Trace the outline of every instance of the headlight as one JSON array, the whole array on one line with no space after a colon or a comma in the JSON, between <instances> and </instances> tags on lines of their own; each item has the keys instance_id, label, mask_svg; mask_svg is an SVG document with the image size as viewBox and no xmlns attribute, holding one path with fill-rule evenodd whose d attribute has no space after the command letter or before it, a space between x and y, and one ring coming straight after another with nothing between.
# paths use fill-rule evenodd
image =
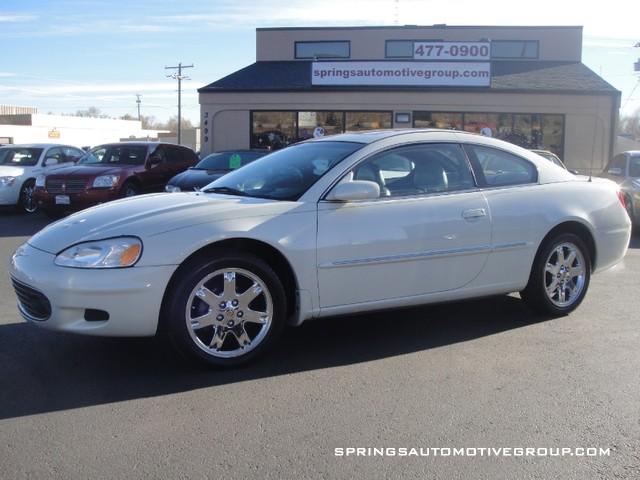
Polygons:
<instances>
[{"instance_id":1,"label":"headlight","mask_svg":"<svg viewBox=\"0 0 640 480\"><path fill-rule=\"evenodd\" d=\"M11 186L15 182L16 178L17 177L7 176L2 176L4 177L0 177L0 186Z\"/></svg>"},{"instance_id":2,"label":"headlight","mask_svg":"<svg viewBox=\"0 0 640 480\"><path fill-rule=\"evenodd\" d=\"M180 192L181 190L179 186L167 184L165 187L165 191L168 192Z\"/></svg>"},{"instance_id":3,"label":"headlight","mask_svg":"<svg viewBox=\"0 0 640 480\"><path fill-rule=\"evenodd\" d=\"M118 181L118 175L104 175L96 177L93 183L93 188L111 188L117 185Z\"/></svg>"},{"instance_id":4,"label":"headlight","mask_svg":"<svg viewBox=\"0 0 640 480\"><path fill-rule=\"evenodd\" d=\"M60 266L82 268L120 268L133 266L139 260L142 250L142 243L137 237L120 237L90 242L85 242L68 248L56 256L55 260L55 264Z\"/></svg>"},{"instance_id":5,"label":"headlight","mask_svg":"<svg viewBox=\"0 0 640 480\"><path fill-rule=\"evenodd\" d=\"M38 175L36 178L35 182L35 186L38 187L44 188L45 187L46 177L45 175Z\"/></svg>"}]
</instances>

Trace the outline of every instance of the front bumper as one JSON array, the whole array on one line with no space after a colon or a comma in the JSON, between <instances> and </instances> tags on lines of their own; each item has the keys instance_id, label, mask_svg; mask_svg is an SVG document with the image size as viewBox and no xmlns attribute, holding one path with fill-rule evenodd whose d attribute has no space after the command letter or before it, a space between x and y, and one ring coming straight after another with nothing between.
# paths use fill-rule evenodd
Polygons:
<instances>
[{"instance_id":1,"label":"front bumper","mask_svg":"<svg viewBox=\"0 0 640 480\"><path fill-rule=\"evenodd\" d=\"M43 294L50 303L51 313L48 319L39 321L26 314L24 308L18 308L25 319L43 328L89 335L106 336L152 336L156 333L161 304L166 286L176 266L135 267L122 269L83 269L60 267L54 264L54 255L25 244L14 253L11 261L10 274L13 279ZM85 320L86 309L102 310L109 314L109 320L89 321Z\"/></svg>"},{"instance_id":2,"label":"front bumper","mask_svg":"<svg viewBox=\"0 0 640 480\"><path fill-rule=\"evenodd\" d=\"M111 188L97 189L90 189L77 193L66 193L56 194L50 193L41 189L36 189L35 196L36 201L41 208L51 211L54 210L80 210L102 203L108 202L119 198L119 190ZM69 197L69 204L60 204L56 203L56 197L61 195Z\"/></svg>"}]
</instances>

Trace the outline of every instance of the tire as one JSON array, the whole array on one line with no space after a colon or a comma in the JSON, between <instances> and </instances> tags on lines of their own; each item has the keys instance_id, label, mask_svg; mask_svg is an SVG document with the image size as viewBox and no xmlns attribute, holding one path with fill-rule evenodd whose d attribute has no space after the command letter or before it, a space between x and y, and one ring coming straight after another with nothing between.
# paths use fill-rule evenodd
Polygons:
<instances>
[{"instance_id":1,"label":"tire","mask_svg":"<svg viewBox=\"0 0 640 480\"><path fill-rule=\"evenodd\" d=\"M541 246L535 258L527 287L520 293L522 298L530 308L539 313L556 317L566 315L577 308L584 298L589 287L591 271L591 260L589 251L584 242L579 236L569 233L564 233L549 239ZM562 257L558 254L561 249Z\"/></svg>"},{"instance_id":2,"label":"tire","mask_svg":"<svg viewBox=\"0 0 640 480\"><path fill-rule=\"evenodd\" d=\"M276 274L266 262L252 255L236 252L217 252L215 260L198 257L182 265L167 289L161 317L160 329L179 352L210 365L221 367L231 367L247 363L266 351L279 336L285 324L286 312L286 297L284 287ZM194 321L198 316L202 321Z\"/></svg>"},{"instance_id":3,"label":"tire","mask_svg":"<svg viewBox=\"0 0 640 480\"><path fill-rule=\"evenodd\" d=\"M140 188L135 182L131 181L126 181L122 187L120 191L120 197L123 198L135 196L140 193Z\"/></svg>"},{"instance_id":4,"label":"tire","mask_svg":"<svg viewBox=\"0 0 640 480\"><path fill-rule=\"evenodd\" d=\"M34 197L35 189L35 181L32 179L26 181L23 185L20 191L17 208L24 213L32 214L38 211L38 207L37 203Z\"/></svg>"}]
</instances>

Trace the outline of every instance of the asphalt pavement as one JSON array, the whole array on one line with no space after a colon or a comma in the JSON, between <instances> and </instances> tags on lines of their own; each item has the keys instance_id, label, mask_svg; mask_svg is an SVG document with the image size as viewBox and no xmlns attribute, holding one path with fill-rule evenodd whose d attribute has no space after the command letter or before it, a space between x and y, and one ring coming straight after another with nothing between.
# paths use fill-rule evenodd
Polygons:
<instances>
[{"instance_id":1,"label":"asphalt pavement","mask_svg":"<svg viewBox=\"0 0 640 480\"><path fill-rule=\"evenodd\" d=\"M570 316L553 320L531 314L516 295L311 322L299 328L287 330L275 350L248 367L224 371L199 368L176 357L157 339L118 339L83 337L41 330L20 319L6 268L12 251L50 220L38 214L32 217L0 211L0 260L4 265L0 280L0 479L55 478L219 478L302 479L306 478L541 479L640 478L640 237L635 236L623 264L594 276L584 304ZM564 455L554 456L495 455L497 448L599 448L610 453L599 456ZM430 456L377 456L335 456L336 448L420 448ZM493 448L495 453L471 456L473 448ZM463 449L470 456L446 455L447 449Z\"/></svg>"}]
</instances>

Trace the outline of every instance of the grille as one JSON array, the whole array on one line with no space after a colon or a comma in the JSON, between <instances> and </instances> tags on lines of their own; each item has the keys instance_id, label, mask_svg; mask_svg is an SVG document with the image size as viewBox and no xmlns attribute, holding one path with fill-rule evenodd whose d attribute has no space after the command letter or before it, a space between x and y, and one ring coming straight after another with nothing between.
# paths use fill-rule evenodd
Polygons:
<instances>
[{"instance_id":1,"label":"grille","mask_svg":"<svg viewBox=\"0 0 640 480\"><path fill-rule=\"evenodd\" d=\"M40 321L47 320L51 314L51 306L49 300L40 292L12 278L12 282L19 302L20 309L32 319Z\"/></svg>"},{"instance_id":2,"label":"grille","mask_svg":"<svg viewBox=\"0 0 640 480\"><path fill-rule=\"evenodd\" d=\"M79 193L85 190L86 186L86 180L80 179L70 179L66 180L62 179L47 179L46 184L46 188L49 193Z\"/></svg>"}]
</instances>

